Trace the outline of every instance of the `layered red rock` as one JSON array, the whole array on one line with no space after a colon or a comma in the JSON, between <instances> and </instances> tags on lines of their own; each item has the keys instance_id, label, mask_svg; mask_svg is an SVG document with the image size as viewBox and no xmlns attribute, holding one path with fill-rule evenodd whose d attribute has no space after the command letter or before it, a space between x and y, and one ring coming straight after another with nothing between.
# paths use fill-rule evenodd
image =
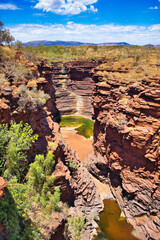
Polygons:
<instances>
[{"instance_id":1,"label":"layered red rock","mask_svg":"<svg viewBox=\"0 0 160 240\"><path fill-rule=\"evenodd\" d=\"M149 79L130 83L108 80L104 81L100 76L95 75L96 86L95 87L93 97L94 114L96 120L94 130L94 148L96 153L100 153L104 160L100 162L98 170L97 169L98 162L92 160L92 167L89 167L90 171L95 173L96 176L104 172L104 161L106 170L103 176L103 181L106 177L109 180L112 191L121 209L129 221L135 228L140 239L159 239L160 225L160 164L160 103L160 78L156 77Z\"/></svg>"},{"instance_id":2,"label":"layered red rock","mask_svg":"<svg viewBox=\"0 0 160 240\"><path fill-rule=\"evenodd\" d=\"M92 79L92 70L100 63L92 61L88 62L82 61L84 62L76 61L78 62L58 63L52 63L51 67L46 67L45 64L41 66L42 70L42 75L45 76L51 77L55 90L56 106L60 113L60 115L83 115L88 117L92 117L92 108L91 101L92 91L94 86L94 82Z\"/></svg>"},{"instance_id":3,"label":"layered red rock","mask_svg":"<svg viewBox=\"0 0 160 240\"><path fill-rule=\"evenodd\" d=\"M93 235L96 234L96 229L97 225L94 220L94 216L98 214L102 211L103 207L99 194L95 186L95 184L87 169L83 165L80 161L76 153L72 150L64 143L60 142L55 152L56 165L55 170L52 174L56 177L55 184L60 187L62 193L61 198L64 202L68 202L69 206L74 206L77 212L77 210L84 214L86 221L86 226L85 224L86 229L85 233L86 239L92 239Z\"/></svg>"},{"instance_id":4,"label":"layered red rock","mask_svg":"<svg viewBox=\"0 0 160 240\"><path fill-rule=\"evenodd\" d=\"M53 78L50 67L45 64L43 64L37 68L34 64L28 63L25 64L34 71L35 77L35 81L24 80L24 82L27 88L31 88L35 83L38 90L42 90L50 95L51 98L48 100L45 106L40 106L32 110L25 108L21 111L17 111L19 97L17 92L15 91L19 85L13 84L15 83L10 84L9 88L3 89L2 96L3 97L0 104L0 123L10 123L11 120L18 122L22 121L30 124L34 132L38 134L38 139L28 154L29 160L33 161L36 154L43 154L50 150L55 151L55 158L56 162L54 174L55 174L56 178L55 184L61 188L61 200L68 203L68 204L84 214L86 218L86 229L87 239L91 239L91 237L96 230L95 229L96 225L94 221L94 215L97 215L102 209L102 204L94 183L87 170L82 164L74 152L63 144L63 140L59 133L59 126L55 121L55 120L59 113L56 107L55 98L55 90L53 84ZM41 235L45 237L47 233L51 235L51 239L59 239L63 238L64 224L66 220L62 213L57 219L49 219L50 223L46 225L42 223ZM39 217L40 211L32 211L27 214L33 222L36 222ZM77 163L76 164L75 170L72 171L69 166L70 160ZM56 70L61 72L61 68Z\"/></svg>"}]
</instances>

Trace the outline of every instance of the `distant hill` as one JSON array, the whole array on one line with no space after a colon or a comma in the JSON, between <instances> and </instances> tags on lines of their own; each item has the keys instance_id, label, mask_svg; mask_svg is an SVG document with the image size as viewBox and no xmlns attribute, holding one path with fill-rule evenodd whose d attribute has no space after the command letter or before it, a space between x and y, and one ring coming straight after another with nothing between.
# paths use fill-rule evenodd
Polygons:
<instances>
[{"instance_id":1,"label":"distant hill","mask_svg":"<svg viewBox=\"0 0 160 240\"><path fill-rule=\"evenodd\" d=\"M32 41L25 43L23 43L23 46L36 46L40 45L47 46L52 46L56 45L65 46L75 46L90 45L106 46L124 45L129 46L131 45L125 42L111 43L102 43L98 44L92 43L87 43L72 41L48 41L44 40L42 41Z\"/></svg>"},{"instance_id":2,"label":"distant hill","mask_svg":"<svg viewBox=\"0 0 160 240\"><path fill-rule=\"evenodd\" d=\"M97 43L99 44L92 43L88 43L73 41L59 41L61 40L53 41L49 41L43 40L41 41L32 41L24 43L23 42L23 46L40 46L38 45L47 46L53 46L57 45L62 46L76 46L89 45L106 46L135 46L126 42L120 42L114 43L116 42L102 43ZM160 44L156 45L146 44L147 45L143 45L145 46L160 47Z\"/></svg>"},{"instance_id":3,"label":"distant hill","mask_svg":"<svg viewBox=\"0 0 160 240\"><path fill-rule=\"evenodd\" d=\"M96 45L103 46L117 46L115 45L122 46L131 46L131 45L125 42L119 42L115 43L101 43Z\"/></svg>"},{"instance_id":4,"label":"distant hill","mask_svg":"<svg viewBox=\"0 0 160 240\"><path fill-rule=\"evenodd\" d=\"M59 40L55 41L48 41L42 40L44 41L32 41L25 43L23 43L23 46L36 46L40 45L47 46L53 46L57 45L64 46L76 46L87 45L91 45L89 44L96 45L92 43L85 43L73 41L57 41Z\"/></svg>"}]
</instances>

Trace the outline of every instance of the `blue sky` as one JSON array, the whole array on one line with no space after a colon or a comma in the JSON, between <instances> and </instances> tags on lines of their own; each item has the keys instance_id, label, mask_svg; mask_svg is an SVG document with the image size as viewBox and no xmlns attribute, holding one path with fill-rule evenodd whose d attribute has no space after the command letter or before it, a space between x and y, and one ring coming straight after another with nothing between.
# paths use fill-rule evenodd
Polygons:
<instances>
[{"instance_id":1,"label":"blue sky","mask_svg":"<svg viewBox=\"0 0 160 240\"><path fill-rule=\"evenodd\" d=\"M0 0L0 19L4 24L6 28L9 28L13 36L17 39L23 42L38 40L52 40L50 41L58 40L77 41L98 43L109 42L127 42L131 44L137 44L142 45L150 43L153 44L160 44L160 0L113 0L36 0Z\"/></svg>"}]
</instances>

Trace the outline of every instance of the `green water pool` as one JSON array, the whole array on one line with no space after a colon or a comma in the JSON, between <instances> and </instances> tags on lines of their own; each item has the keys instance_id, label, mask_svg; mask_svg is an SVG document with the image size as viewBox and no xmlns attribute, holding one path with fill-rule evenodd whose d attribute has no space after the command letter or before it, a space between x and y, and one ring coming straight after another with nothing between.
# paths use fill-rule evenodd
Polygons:
<instances>
[{"instance_id":1,"label":"green water pool","mask_svg":"<svg viewBox=\"0 0 160 240\"><path fill-rule=\"evenodd\" d=\"M121 211L115 200L111 199L105 199L104 202L104 209L102 213L100 213L100 219L99 223L98 223L101 230L101 232L99 232L99 236L95 239L98 240L138 240L130 233L133 231L133 227L128 223L127 222L125 218L120 217Z\"/></svg>"},{"instance_id":2,"label":"green water pool","mask_svg":"<svg viewBox=\"0 0 160 240\"><path fill-rule=\"evenodd\" d=\"M62 118L61 116L60 126L63 127L75 127L75 129L77 132L77 134L81 135L88 139L89 138L92 136L93 136L93 132L94 122L91 120L87 118L75 116L63 116Z\"/></svg>"}]
</instances>

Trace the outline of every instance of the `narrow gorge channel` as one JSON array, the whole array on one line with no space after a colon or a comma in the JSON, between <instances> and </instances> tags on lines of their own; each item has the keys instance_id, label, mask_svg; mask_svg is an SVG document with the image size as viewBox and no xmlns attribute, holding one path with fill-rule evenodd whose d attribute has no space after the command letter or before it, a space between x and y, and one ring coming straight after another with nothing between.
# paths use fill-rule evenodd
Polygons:
<instances>
[{"instance_id":1,"label":"narrow gorge channel","mask_svg":"<svg viewBox=\"0 0 160 240\"><path fill-rule=\"evenodd\" d=\"M92 108L91 101L92 90L94 86L90 73L90 69L94 66L90 63L92 67L84 67L83 63L79 64L79 65L71 68L63 67L60 69L54 68L54 73L52 77L52 80L56 91L55 92L57 107L60 112L61 116L61 122L60 122L62 138L65 140L69 147L77 153L79 157L81 162L83 163L88 155L94 155L93 142L93 125L94 123L90 120L93 112ZM112 218L115 219L120 210L110 190L109 185L102 183L97 179L91 175L102 200L104 205L104 209L100 216L100 221L98 221L99 227L97 240L102 239L100 238L111 240L132 240L136 239L131 235L132 227L126 222L125 218L121 218L122 221L117 220L112 222ZM106 227L111 224L113 226L110 228L116 230L107 232ZM106 202L109 201L109 204L111 199L114 204L114 209ZM111 213L111 222L107 220L109 216L109 219ZM82 130L79 131L79 129L82 125ZM110 209L109 213L108 213L107 209ZM87 117L87 119L82 117L83 116ZM71 112L73 115L69 116Z\"/></svg>"},{"instance_id":2,"label":"narrow gorge channel","mask_svg":"<svg viewBox=\"0 0 160 240\"><path fill-rule=\"evenodd\" d=\"M95 240L105 239L108 240L134 240L138 239L132 235L133 228L126 220L124 216L121 216L121 211L116 202L110 190L109 185L103 184L97 179L92 176L96 186L104 205L104 209L100 214L100 218L97 223L98 223L99 227L97 230L98 231L98 235ZM65 140L71 149L73 149L79 156L83 164L83 162L87 156L94 153L93 146L93 128L90 138L85 138L85 131L79 135L77 131L77 127L72 126L76 125L79 119L81 120L83 126L83 121L92 121L81 117L75 116L70 116L62 117L62 126L66 126L61 128L62 136ZM63 123L66 122L66 125Z\"/></svg>"},{"instance_id":3,"label":"narrow gorge channel","mask_svg":"<svg viewBox=\"0 0 160 240\"><path fill-rule=\"evenodd\" d=\"M160 224L160 139L160 78L156 76L141 78L144 74L143 69L139 68L134 63L130 68L124 59L110 61L106 59L98 60L88 60L88 61L52 62L43 61L38 65L23 60L23 64L32 72L33 71L35 80L25 79L25 84L20 85L15 81L11 81L10 85L1 90L2 98L0 104L0 124L9 124L13 121L30 125L33 131L38 137L27 154L28 164L36 163L36 155L43 155L44 159L48 153L53 154L54 158L50 173L55 178L50 187L52 197L58 188L59 196L58 211L52 210L50 215L45 218L45 222L41 221L41 211L36 211L36 203L26 210L29 218L39 230L40 239L55 240L76 239L75 234L77 229L73 229L73 224L71 220L82 220L83 226L79 232L79 239L90 240L159 240ZM46 96L46 103L33 108L30 106L39 96ZM5 202L5 190L7 183L1 178L0 188L2 201ZM0 236L4 240L7 233L4 219L0 223ZM30 98L24 99L24 89L29 94L36 94L36 98L30 102ZM148 68L154 67L154 63L147 61ZM23 105L23 101L27 102L19 112L19 107ZM37 88L36 93L34 89L35 83ZM43 177L44 182L48 177ZM137 76L141 77L137 82ZM72 223L68 231L69 223ZM19 228L15 228L18 233ZM134 76L136 80L132 81Z\"/></svg>"},{"instance_id":4,"label":"narrow gorge channel","mask_svg":"<svg viewBox=\"0 0 160 240\"><path fill-rule=\"evenodd\" d=\"M137 237L142 240L147 239L159 239L159 189L159 182L158 178L159 174L159 138L158 136L160 127L159 116L159 78L148 78L147 80L140 79L138 83L131 80L131 82L109 79L115 72L120 75L127 74L133 70L128 68L124 71L123 66L119 67L109 64L103 64L99 67L97 63L92 62L86 63L79 62L72 65L68 70L67 89L78 96L81 96L79 100L70 98L70 94L68 93L69 98L65 95L65 101L62 96L62 103L65 102L67 111L64 112L59 96L57 100L61 115L77 115L78 112L83 116L89 117L93 116L95 120L93 135L93 149L90 147L92 154L83 160L83 164L93 176L109 186L121 210L116 211L122 211L122 216L125 216L128 222L133 225L134 231L130 225L126 225L127 240ZM125 239L124 235L120 236L109 238L111 239ZM82 155L83 149L81 150L72 145L72 147ZM73 134L69 141L76 145L76 141L72 140ZM121 226L127 222L120 221ZM135 74L135 78L138 71L135 67ZM135 237L130 235L133 231ZM154 79L155 85L151 84ZM78 141L77 146L81 148ZM57 92L61 91L59 87ZM62 91L60 95L64 96ZM74 139L76 135L74 131ZM147 184L150 180L150 185Z\"/></svg>"}]
</instances>

